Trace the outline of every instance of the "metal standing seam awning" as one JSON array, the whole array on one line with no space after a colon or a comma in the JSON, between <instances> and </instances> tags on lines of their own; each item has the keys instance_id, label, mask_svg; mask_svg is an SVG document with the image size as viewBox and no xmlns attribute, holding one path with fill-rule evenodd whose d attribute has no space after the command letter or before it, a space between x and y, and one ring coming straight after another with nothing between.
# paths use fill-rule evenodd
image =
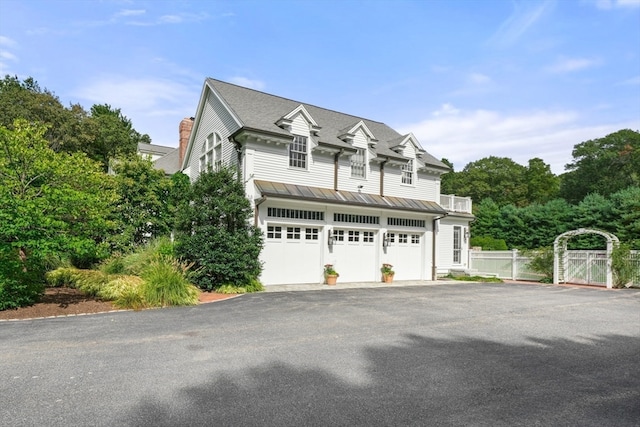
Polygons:
<instances>
[{"instance_id":1,"label":"metal standing seam awning","mask_svg":"<svg viewBox=\"0 0 640 427\"><path fill-rule=\"evenodd\" d=\"M273 197L343 205L398 210L440 215L446 214L448 212L436 202L397 197L346 191L337 191L330 189L258 180L254 182L261 197Z\"/></svg>"}]
</instances>

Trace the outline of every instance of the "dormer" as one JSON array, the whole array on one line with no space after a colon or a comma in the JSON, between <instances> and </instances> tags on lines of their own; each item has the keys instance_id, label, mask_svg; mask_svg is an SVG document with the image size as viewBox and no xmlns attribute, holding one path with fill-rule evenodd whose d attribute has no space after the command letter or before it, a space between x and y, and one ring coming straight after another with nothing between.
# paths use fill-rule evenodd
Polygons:
<instances>
[{"instance_id":1,"label":"dormer","mask_svg":"<svg viewBox=\"0 0 640 427\"><path fill-rule=\"evenodd\" d=\"M378 141L370 130L362 120L343 129L339 131L338 138L348 143L352 144L355 137L360 130L365 137L366 137L369 147L373 148Z\"/></svg>"},{"instance_id":2,"label":"dormer","mask_svg":"<svg viewBox=\"0 0 640 427\"><path fill-rule=\"evenodd\" d=\"M301 104L290 112L276 121L276 125L280 127L289 131L293 131L293 122L296 117L301 116L306 122L308 126L309 130L309 134L313 136L318 136L318 132L321 128L313 118L304 106Z\"/></svg>"},{"instance_id":3,"label":"dormer","mask_svg":"<svg viewBox=\"0 0 640 427\"><path fill-rule=\"evenodd\" d=\"M416 137L411 133L398 138L389 142L389 148L397 153L409 158L420 158L425 151L420 145Z\"/></svg>"}]
</instances>

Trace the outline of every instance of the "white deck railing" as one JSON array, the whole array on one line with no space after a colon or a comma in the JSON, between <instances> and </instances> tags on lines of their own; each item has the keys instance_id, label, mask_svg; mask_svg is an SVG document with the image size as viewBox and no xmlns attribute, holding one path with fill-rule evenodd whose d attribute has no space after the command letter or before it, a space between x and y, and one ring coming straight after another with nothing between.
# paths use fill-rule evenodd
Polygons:
<instances>
[{"instance_id":1,"label":"white deck railing","mask_svg":"<svg viewBox=\"0 0 640 427\"><path fill-rule=\"evenodd\" d=\"M445 210L453 212L472 213L472 199L469 197L463 197L452 195L446 195L440 194L440 204Z\"/></svg>"}]
</instances>

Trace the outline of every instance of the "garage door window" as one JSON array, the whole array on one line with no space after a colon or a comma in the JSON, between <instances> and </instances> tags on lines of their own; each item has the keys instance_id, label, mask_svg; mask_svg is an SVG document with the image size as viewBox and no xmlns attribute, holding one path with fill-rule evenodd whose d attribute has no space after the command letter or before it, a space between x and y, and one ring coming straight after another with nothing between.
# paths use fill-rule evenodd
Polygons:
<instances>
[{"instance_id":1,"label":"garage door window","mask_svg":"<svg viewBox=\"0 0 640 427\"><path fill-rule=\"evenodd\" d=\"M306 228L305 231L305 239L308 240L318 240L319 233L319 229L317 228Z\"/></svg>"},{"instance_id":2,"label":"garage door window","mask_svg":"<svg viewBox=\"0 0 640 427\"><path fill-rule=\"evenodd\" d=\"M404 244L408 243L408 234L399 233L398 236L398 243L404 243Z\"/></svg>"},{"instance_id":3,"label":"garage door window","mask_svg":"<svg viewBox=\"0 0 640 427\"><path fill-rule=\"evenodd\" d=\"M360 232L355 230L349 230L348 233L348 241L351 242L359 242L360 238Z\"/></svg>"},{"instance_id":4,"label":"garage door window","mask_svg":"<svg viewBox=\"0 0 640 427\"><path fill-rule=\"evenodd\" d=\"M294 240L300 240L301 232L300 233L301 229L300 227L287 227L287 239L289 240L293 239Z\"/></svg>"},{"instance_id":5,"label":"garage door window","mask_svg":"<svg viewBox=\"0 0 640 427\"><path fill-rule=\"evenodd\" d=\"M373 243L374 241L374 232L364 231L363 234L363 242L366 243Z\"/></svg>"},{"instance_id":6,"label":"garage door window","mask_svg":"<svg viewBox=\"0 0 640 427\"><path fill-rule=\"evenodd\" d=\"M268 226L267 229L267 238L270 239L281 239L282 235L282 227L278 226Z\"/></svg>"},{"instance_id":7,"label":"garage door window","mask_svg":"<svg viewBox=\"0 0 640 427\"><path fill-rule=\"evenodd\" d=\"M344 241L344 230L334 230L334 241L340 241L340 242Z\"/></svg>"},{"instance_id":8,"label":"garage door window","mask_svg":"<svg viewBox=\"0 0 640 427\"><path fill-rule=\"evenodd\" d=\"M412 234L411 237L411 243L414 244L419 244L420 242L420 235L416 234Z\"/></svg>"}]
</instances>

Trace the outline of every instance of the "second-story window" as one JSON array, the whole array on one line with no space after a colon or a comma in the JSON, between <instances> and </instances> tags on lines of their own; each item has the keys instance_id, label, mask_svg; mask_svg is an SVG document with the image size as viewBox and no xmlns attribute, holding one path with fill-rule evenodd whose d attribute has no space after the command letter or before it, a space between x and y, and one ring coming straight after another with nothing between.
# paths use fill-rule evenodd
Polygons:
<instances>
[{"instance_id":1,"label":"second-story window","mask_svg":"<svg viewBox=\"0 0 640 427\"><path fill-rule=\"evenodd\" d=\"M358 178L365 178L366 168L366 156L365 149L359 148L356 153L351 156L351 162L350 160L351 168L351 176Z\"/></svg>"},{"instance_id":2,"label":"second-story window","mask_svg":"<svg viewBox=\"0 0 640 427\"><path fill-rule=\"evenodd\" d=\"M222 163L222 141L220 137L217 133L211 133L202 146L200 160L199 164L201 173L210 167L215 168L219 167Z\"/></svg>"},{"instance_id":3,"label":"second-story window","mask_svg":"<svg viewBox=\"0 0 640 427\"><path fill-rule=\"evenodd\" d=\"M405 184L413 184L413 159L407 162L402 168L402 183Z\"/></svg>"},{"instance_id":4,"label":"second-story window","mask_svg":"<svg viewBox=\"0 0 640 427\"><path fill-rule=\"evenodd\" d=\"M306 169L307 165L307 137L296 135L295 134L293 142L289 146L289 167L301 168Z\"/></svg>"}]
</instances>

